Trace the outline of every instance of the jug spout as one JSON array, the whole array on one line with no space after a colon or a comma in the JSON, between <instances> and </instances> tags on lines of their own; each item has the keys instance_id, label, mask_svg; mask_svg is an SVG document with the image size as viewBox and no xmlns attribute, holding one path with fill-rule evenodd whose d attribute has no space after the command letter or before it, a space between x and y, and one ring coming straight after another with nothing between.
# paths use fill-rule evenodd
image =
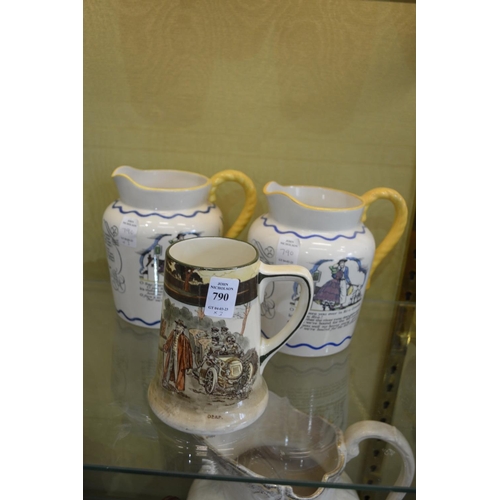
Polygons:
<instances>
[{"instance_id":1,"label":"jug spout","mask_svg":"<svg viewBox=\"0 0 500 500\"><path fill-rule=\"evenodd\" d=\"M360 223L364 207L363 199L350 193L334 189L310 186L283 186L273 181L265 185L264 192L267 198L271 217L283 224L294 227L320 231L342 230L355 226Z\"/></svg>"},{"instance_id":2,"label":"jug spout","mask_svg":"<svg viewBox=\"0 0 500 500\"><path fill-rule=\"evenodd\" d=\"M122 166L115 169L112 176L122 201L126 204L136 208L165 211L186 209L195 207L207 201L211 186L210 179L200 174L175 170L142 170L127 166Z\"/></svg>"}]
</instances>

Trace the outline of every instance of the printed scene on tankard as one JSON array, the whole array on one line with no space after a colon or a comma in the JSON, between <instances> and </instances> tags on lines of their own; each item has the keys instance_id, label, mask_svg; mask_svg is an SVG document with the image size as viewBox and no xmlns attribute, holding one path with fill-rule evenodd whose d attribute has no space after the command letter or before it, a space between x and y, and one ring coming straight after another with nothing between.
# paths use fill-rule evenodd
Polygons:
<instances>
[{"instance_id":1,"label":"printed scene on tankard","mask_svg":"<svg viewBox=\"0 0 500 500\"><path fill-rule=\"evenodd\" d=\"M249 348L249 340L244 335L248 315L251 307L250 303L235 307L234 317L231 321L232 325L238 324L238 329L233 326L231 331L226 320L214 320L204 314L204 309L193 307L178 307L167 297L164 302L163 318L168 318L168 322L163 319L160 328L160 341L159 348L163 353L161 369L162 373L161 380L163 388L189 399L197 399L200 395L209 396L210 402L228 403L247 398L252 388L258 368L258 356L255 348Z\"/></svg>"}]
</instances>

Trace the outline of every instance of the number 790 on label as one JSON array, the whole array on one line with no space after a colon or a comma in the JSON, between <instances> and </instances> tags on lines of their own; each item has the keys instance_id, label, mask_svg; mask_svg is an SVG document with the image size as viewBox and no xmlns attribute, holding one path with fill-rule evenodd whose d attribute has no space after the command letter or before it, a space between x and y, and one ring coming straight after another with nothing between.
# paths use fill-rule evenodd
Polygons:
<instances>
[{"instance_id":1,"label":"number 790 on label","mask_svg":"<svg viewBox=\"0 0 500 500\"><path fill-rule=\"evenodd\" d=\"M209 289L205 306L205 314L208 316L212 316L226 318L232 318L234 314L234 310L238 291L239 283L238 279L216 277L214 276L210 278Z\"/></svg>"}]
</instances>

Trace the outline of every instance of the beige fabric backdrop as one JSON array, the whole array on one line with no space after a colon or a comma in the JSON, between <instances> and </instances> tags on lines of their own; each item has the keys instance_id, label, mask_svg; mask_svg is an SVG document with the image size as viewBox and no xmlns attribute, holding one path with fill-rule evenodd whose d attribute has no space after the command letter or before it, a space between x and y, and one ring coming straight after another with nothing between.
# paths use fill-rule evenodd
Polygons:
<instances>
[{"instance_id":1,"label":"beige fabric backdrop","mask_svg":"<svg viewBox=\"0 0 500 500\"><path fill-rule=\"evenodd\" d=\"M101 225L102 212L118 195L110 175L116 167L125 164L140 168L172 168L198 172L209 176L225 168L240 169L252 178L260 195L253 220L268 211L262 188L267 181L327 186L359 194L378 186L393 187L403 195L413 213L415 200L415 4L375 1L275 0L84 0L84 278L108 280L108 274ZM406 236L379 269L367 297L393 300L397 295L406 244ZM389 202L379 202L370 209L367 224L379 242L390 227L393 211ZM219 202L229 225L241 207L241 192L235 184L221 188Z\"/></svg>"}]
</instances>

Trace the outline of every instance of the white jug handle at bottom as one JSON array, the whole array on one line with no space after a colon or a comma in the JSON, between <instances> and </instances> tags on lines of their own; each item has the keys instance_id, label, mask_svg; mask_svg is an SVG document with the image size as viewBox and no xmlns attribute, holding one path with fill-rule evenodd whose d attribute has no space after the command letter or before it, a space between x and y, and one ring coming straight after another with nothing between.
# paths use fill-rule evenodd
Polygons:
<instances>
[{"instance_id":1,"label":"white jug handle at bottom","mask_svg":"<svg viewBox=\"0 0 500 500\"><path fill-rule=\"evenodd\" d=\"M359 443L367 439L381 439L392 445L399 453L403 461L401 471L394 486L409 487L413 479L415 472L415 461L413 453L408 442L401 432L396 428L385 423L367 420L353 424L344 432L347 456L346 462L355 457L359 454ZM392 492L388 495L387 500L400 500L404 498L405 493Z\"/></svg>"}]
</instances>

